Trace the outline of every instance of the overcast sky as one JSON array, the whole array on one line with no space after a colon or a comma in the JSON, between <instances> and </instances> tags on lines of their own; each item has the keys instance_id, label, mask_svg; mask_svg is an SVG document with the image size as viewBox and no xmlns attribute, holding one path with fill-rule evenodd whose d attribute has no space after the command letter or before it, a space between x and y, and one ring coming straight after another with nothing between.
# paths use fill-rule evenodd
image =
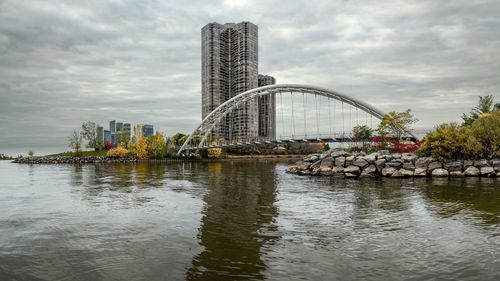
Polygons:
<instances>
[{"instance_id":1,"label":"overcast sky","mask_svg":"<svg viewBox=\"0 0 500 281\"><path fill-rule=\"evenodd\" d=\"M240 0L168 1L164 0L114 1L95 0L73 1L0 0L0 152L24 151L30 148L38 149L67 150L66 138L70 131L88 119L104 125L113 119L136 123L150 123L167 134L191 131L201 119L200 98L201 51L200 42L200 28L209 22L230 22L251 21L259 26L259 72L275 76L278 83L300 83L327 87L363 100L385 111L411 109L420 120L416 127L428 129L441 122L456 121L476 103L478 95L494 94L498 103L500 92L500 1L455 0L451 1L284 1L278 0L246 1Z\"/></svg>"}]
</instances>

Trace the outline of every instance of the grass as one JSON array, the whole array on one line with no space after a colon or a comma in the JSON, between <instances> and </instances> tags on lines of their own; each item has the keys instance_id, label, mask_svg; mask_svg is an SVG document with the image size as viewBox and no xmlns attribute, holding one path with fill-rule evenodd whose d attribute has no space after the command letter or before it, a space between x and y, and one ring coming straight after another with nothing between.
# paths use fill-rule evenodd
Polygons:
<instances>
[{"instance_id":1,"label":"grass","mask_svg":"<svg viewBox=\"0 0 500 281\"><path fill-rule=\"evenodd\" d=\"M74 152L66 152L54 154L46 155L46 157L59 157L68 156L75 157L75 156L79 157L98 156L105 156L107 152L107 150L103 150L101 151L83 151L78 154Z\"/></svg>"}]
</instances>

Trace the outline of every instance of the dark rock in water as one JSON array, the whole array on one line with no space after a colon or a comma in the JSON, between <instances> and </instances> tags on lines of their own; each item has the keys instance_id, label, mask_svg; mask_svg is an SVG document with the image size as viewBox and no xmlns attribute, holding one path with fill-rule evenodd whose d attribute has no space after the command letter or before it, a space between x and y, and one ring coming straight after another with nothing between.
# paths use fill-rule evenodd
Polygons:
<instances>
[{"instance_id":1,"label":"dark rock in water","mask_svg":"<svg viewBox=\"0 0 500 281\"><path fill-rule=\"evenodd\" d=\"M384 168L386 161L385 159L379 159L375 161L375 166L376 166L378 171L380 171Z\"/></svg>"},{"instance_id":2,"label":"dark rock in water","mask_svg":"<svg viewBox=\"0 0 500 281\"><path fill-rule=\"evenodd\" d=\"M358 175L353 173L345 173L345 175L344 173L345 177L350 178L354 178L358 177Z\"/></svg>"},{"instance_id":3,"label":"dark rock in water","mask_svg":"<svg viewBox=\"0 0 500 281\"><path fill-rule=\"evenodd\" d=\"M451 177L464 177L464 173L463 173L460 171L453 171L449 173Z\"/></svg>"},{"instance_id":4,"label":"dark rock in water","mask_svg":"<svg viewBox=\"0 0 500 281\"><path fill-rule=\"evenodd\" d=\"M416 168L414 171L414 176L419 177L421 177L426 176L427 172L426 174L426 169L420 168Z\"/></svg>"},{"instance_id":5,"label":"dark rock in water","mask_svg":"<svg viewBox=\"0 0 500 281\"><path fill-rule=\"evenodd\" d=\"M344 171L344 167L339 166L335 166L332 170L332 171L334 174L343 173Z\"/></svg>"}]
</instances>

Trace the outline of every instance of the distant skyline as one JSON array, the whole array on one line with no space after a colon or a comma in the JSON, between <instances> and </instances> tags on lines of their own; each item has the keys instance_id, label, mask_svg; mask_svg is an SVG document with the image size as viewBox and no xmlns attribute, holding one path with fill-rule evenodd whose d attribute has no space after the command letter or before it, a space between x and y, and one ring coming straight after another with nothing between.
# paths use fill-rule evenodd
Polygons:
<instances>
[{"instance_id":1,"label":"distant skyline","mask_svg":"<svg viewBox=\"0 0 500 281\"><path fill-rule=\"evenodd\" d=\"M30 148L40 152L67 150L67 135L85 121L90 120L105 126L112 119L153 124L170 135L178 131L188 133L199 123L201 99L201 47L200 28L209 22L230 22L251 21L259 26L259 72L274 76L279 83L309 84L329 88L365 101L384 111L411 109L420 121L416 127L424 130L442 122L460 121L461 112L468 112L477 101L477 96L491 94L500 102L500 1L287 1L285 6L282 1L159 1L58 1L2 0L0 4L0 136L0 153L26 153Z\"/></svg>"}]
</instances>

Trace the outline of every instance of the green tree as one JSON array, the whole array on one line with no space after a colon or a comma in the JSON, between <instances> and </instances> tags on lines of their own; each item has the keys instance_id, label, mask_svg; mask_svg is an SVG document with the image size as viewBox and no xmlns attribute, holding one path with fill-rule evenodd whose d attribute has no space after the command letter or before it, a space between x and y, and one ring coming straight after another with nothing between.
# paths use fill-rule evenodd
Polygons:
<instances>
[{"instance_id":1,"label":"green tree","mask_svg":"<svg viewBox=\"0 0 500 281\"><path fill-rule=\"evenodd\" d=\"M73 130L73 131L69 137L68 136L69 146L76 154L80 154L81 153L82 143L82 135L79 131L75 130Z\"/></svg>"},{"instance_id":2,"label":"green tree","mask_svg":"<svg viewBox=\"0 0 500 281\"><path fill-rule=\"evenodd\" d=\"M386 114L383 118L377 129L379 134L382 136L392 135L395 139L399 140L406 134L411 133L412 129L412 125L419 120L413 116L410 109L403 112L397 112L393 111Z\"/></svg>"},{"instance_id":3,"label":"green tree","mask_svg":"<svg viewBox=\"0 0 500 281\"><path fill-rule=\"evenodd\" d=\"M99 147L99 144L97 138L97 125L95 122L87 121L82 124L82 130L81 135L84 139L88 141L87 147L90 148L94 148L94 149Z\"/></svg>"},{"instance_id":4,"label":"green tree","mask_svg":"<svg viewBox=\"0 0 500 281\"><path fill-rule=\"evenodd\" d=\"M493 97L492 95L489 95L485 96L479 96L479 100L478 104L474 107L472 109L470 113L469 114L465 114L465 112L462 116L464 126L465 125L472 125L473 122L478 119L478 117L482 114L489 113L495 110L499 110L500 105L498 103L494 105Z\"/></svg>"},{"instance_id":5,"label":"green tree","mask_svg":"<svg viewBox=\"0 0 500 281\"><path fill-rule=\"evenodd\" d=\"M369 141L372 136L372 131L368 126L364 125L360 126L355 126L353 129L353 137L356 142L362 142L363 148L367 147L366 146L366 143Z\"/></svg>"},{"instance_id":6,"label":"green tree","mask_svg":"<svg viewBox=\"0 0 500 281\"><path fill-rule=\"evenodd\" d=\"M156 132L156 134L147 138L148 142L147 148L148 152L148 156L152 158L162 158L166 156L167 150L166 141L164 135L158 132Z\"/></svg>"},{"instance_id":7,"label":"green tree","mask_svg":"<svg viewBox=\"0 0 500 281\"><path fill-rule=\"evenodd\" d=\"M500 111L496 110L496 111L481 114L470 126L470 131L471 135L475 137L482 145L482 157L488 158L492 158L500 156Z\"/></svg>"},{"instance_id":8,"label":"green tree","mask_svg":"<svg viewBox=\"0 0 500 281\"><path fill-rule=\"evenodd\" d=\"M480 155L483 148L481 143L474 137L469 128L465 126L461 126L456 123L444 123L438 126L437 126L435 130L428 133L425 137L421 146L416 152L425 156L431 156L442 162L454 159L475 158Z\"/></svg>"}]
</instances>

